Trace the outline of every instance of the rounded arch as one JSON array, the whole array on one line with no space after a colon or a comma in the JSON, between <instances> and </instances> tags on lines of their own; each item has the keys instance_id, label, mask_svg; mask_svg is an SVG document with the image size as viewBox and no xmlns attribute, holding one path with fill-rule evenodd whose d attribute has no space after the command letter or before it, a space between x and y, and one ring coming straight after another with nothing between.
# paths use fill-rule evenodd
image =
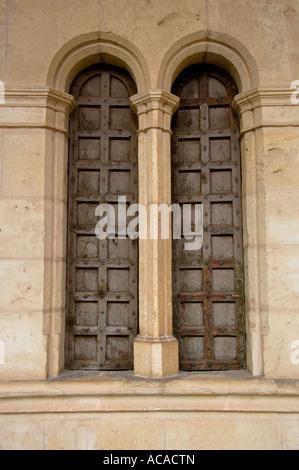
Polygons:
<instances>
[{"instance_id":1,"label":"rounded arch","mask_svg":"<svg viewBox=\"0 0 299 470\"><path fill-rule=\"evenodd\" d=\"M149 88L148 83L149 72L145 61L139 50L131 43L125 39L110 33L99 33L93 32L74 38L65 44L55 55L50 65L47 80L47 85L59 91L68 93L72 82L77 75L83 70L92 65L99 63L104 63L120 67L128 71L134 80L136 84L139 94Z\"/></svg>"},{"instance_id":2,"label":"rounded arch","mask_svg":"<svg viewBox=\"0 0 299 470\"><path fill-rule=\"evenodd\" d=\"M117 96L119 98L128 98L137 93L136 84L128 73L122 68L105 64L96 64L89 67L80 72L72 83L70 90L70 93L77 99L80 97L100 97L100 87L101 74L107 72L114 81L114 89L116 86Z\"/></svg>"},{"instance_id":3,"label":"rounded arch","mask_svg":"<svg viewBox=\"0 0 299 470\"><path fill-rule=\"evenodd\" d=\"M252 56L243 44L234 38L228 35L209 31L205 33L194 33L176 42L168 51L163 58L158 76L157 87L170 91L174 81L181 72L189 66L203 62L216 65L227 71L235 81L237 85L239 93L247 91L258 86L260 81L257 66Z\"/></svg>"}]
</instances>

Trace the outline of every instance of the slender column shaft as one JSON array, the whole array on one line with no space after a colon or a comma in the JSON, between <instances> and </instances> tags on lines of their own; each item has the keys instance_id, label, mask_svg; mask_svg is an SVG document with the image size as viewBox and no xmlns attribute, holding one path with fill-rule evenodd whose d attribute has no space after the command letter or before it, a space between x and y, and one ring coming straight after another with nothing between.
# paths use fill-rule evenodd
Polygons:
<instances>
[{"instance_id":1,"label":"slender column shaft","mask_svg":"<svg viewBox=\"0 0 299 470\"><path fill-rule=\"evenodd\" d=\"M151 208L155 205L166 204L171 207L171 118L179 103L179 98L161 90L151 90L145 93L131 97L132 106L139 116L139 155L138 159L139 173L139 203L145 206L147 210L148 231L147 238L139 240L139 332L139 336L135 339L134 358L135 374L150 377L166 377L178 373L178 344L172 333L172 245L171 226L168 239L162 239L160 225L156 239L150 236L153 222Z\"/></svg>"}]
</instances>

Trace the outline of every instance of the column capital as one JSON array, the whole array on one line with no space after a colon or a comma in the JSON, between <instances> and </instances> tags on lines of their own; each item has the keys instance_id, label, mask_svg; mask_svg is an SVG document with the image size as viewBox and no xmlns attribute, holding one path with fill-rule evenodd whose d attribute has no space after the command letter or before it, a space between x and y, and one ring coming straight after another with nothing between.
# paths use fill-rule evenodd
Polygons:
<instances>
[{"instance_id":1,"label":"column capital","mask_svg":"<svg viewBox=\"0 0 299 470\"><path fill-rule=\"evenodd\" d=\"M237 95L233 99L232 105L235 110L240 113L255 109L264 106L264 107L275 106L291 106L292 104L291 96L294 91L291 87L287 86L267 86L261 87L261 86Z\"/></svg>"},{"instance_id":2,"label":"column capital","mask_svg":"<svg viewBox=\"0 0 299 470\"><path fill-rule=\"evenodd\" d=\"M240 117L240 134L241 136L248 132L256 131L256 129L269 127L273 128L290 127L298 127L299 105L294 104L292 100L292 95L297 92L286 86L266 86L253 89L235 96L231 106Z\"/></svg>"},{"instance_id":3,"label":"column capital","mask_svg":"<svg viewBox=\"0 0 299 470\"><path fill-rule=\"evenodd\" d=\"M140 94L133 95L130 99L132 108L139 118L139 132L145 132L150 129L159 129L163 131L170 132L171 130L171 118L178 108L180 100L177 96L163 90L157 89L152 89Z\"/></svg>"},{"instance_id":4,"label":"column capital","mask_svg":"<svg viewBox=\"0 0 299 470\"><path fill-rule=\"evenodd\" d=\"M5 86L3 98L3 102L0 106L2 111L0 121L1 127L18 128L46 128L64 133L68 136L68 130L69 124L68 122L70 113L76 108L76 101L74 97L69 94L60 92L48 87L19 87Z\"/></svg>"}]
</instances>

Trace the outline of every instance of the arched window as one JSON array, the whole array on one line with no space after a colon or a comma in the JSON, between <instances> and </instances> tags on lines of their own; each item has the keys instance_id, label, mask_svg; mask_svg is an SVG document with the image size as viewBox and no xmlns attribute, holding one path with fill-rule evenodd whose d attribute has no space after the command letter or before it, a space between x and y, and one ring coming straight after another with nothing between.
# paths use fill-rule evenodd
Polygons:
<instances>
[{"instance_id":1,"label":"arched window","mask_svg":"<svg viewBox=\"0 0 299 470\"><path fill-rule=\"evenodd\" d=\"M188 67L177 79L173 86L172 93L180 97L180 106L173 118L172 165L172 203L196 205L202 205L203 223L203 243L201 249L194 251L185 251L184 239L173 242L173 270L174 334L179 340L181 370L220 370L245 368L245 342L243 268L240 153L235 121L230 104L237 93L236 85L230 76L221 69L205 64Z\"/></svg>"},{"instance_id":2,"label":"arched window","mask_svg":"<svg viewBox=\"0 0 299 470\"><path fill-rule=\"evenodd\" d=\"M133 369L133 341L137 334L138 314L138 243L117 233L118 196L126 196L127 205L137 202L137 141L136 137L137 121L131 110L129 98L136 93L136 87L128 73L121 69L106 65L97 65L89 68L80 73L73 82L70 92L76 99L78 107L71 116L70 131L68 209L67 307L66 324L66 367L70 369L116 370ZM98 239L95 234L95 228L100 219L95 215L96 209L100 203L110 204L116 211L116 237L102 240Z\"/></svg>"}]
</instances>

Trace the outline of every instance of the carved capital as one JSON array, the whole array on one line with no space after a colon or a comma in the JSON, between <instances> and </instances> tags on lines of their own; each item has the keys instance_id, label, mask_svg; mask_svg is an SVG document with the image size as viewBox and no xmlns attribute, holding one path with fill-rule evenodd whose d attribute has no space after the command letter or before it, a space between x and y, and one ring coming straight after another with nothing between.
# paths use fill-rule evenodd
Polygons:
<instances>
[{"instance_id":1,"label":"carved capital","mask_svg":"<svg viewBox=\"0 0 299 470\"><path fill-rule=\"evenodd\" d=\"M162 90L150 90L144 93L135 95L130 98L133 111L139 116L139 132L146 132L151 129L157 129L166 132L171 132L171 121L173 113L176 111L179 105L179 97Z\"/></svg>"},{"instance_id":2,"label":"carved capital","mask_svg":"<svg viewBox=\"0 0 299 470\"><path fill-rule=\"evenodd\" d=\"M232 102L232 106L235 111L240 117L240 134L241 136L248 132L256 131L256 129L269 127L273 128L294 127L298 127L299 105L294 105L291 98L294 91L290 88L285 86L275 87L259 87L244 93L237 95Z\"/></svg>"},{"instance_id":3,"label":"carved capital","mask_svg":"<svg viewBox=\"0 0 299 470\"><path fill-rule=\"evenodd\" d=\"M61 132L68 135L68 122L70 113L76 108L76 102L74 97L68 94L46 87L10 87L6 86L3 101L1 105L1 118L0 123L3 128L7 127L12 128L46 128Z\"/></svg>"}]
</instances>

